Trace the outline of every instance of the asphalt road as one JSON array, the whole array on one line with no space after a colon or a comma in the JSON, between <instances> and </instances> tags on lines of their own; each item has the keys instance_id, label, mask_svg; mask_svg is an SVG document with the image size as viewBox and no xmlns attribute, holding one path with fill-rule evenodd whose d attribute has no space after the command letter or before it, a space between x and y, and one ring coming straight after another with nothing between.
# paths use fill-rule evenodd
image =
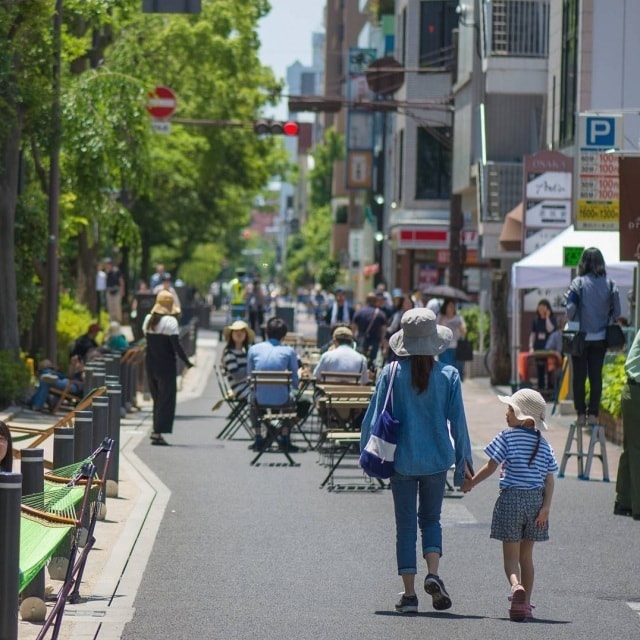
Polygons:
<instances>
[{"instance_id":1,"label":"asphalt road","mask_svg":"<svg viewBox=\"0 0 640 640\"><path fill-rule=\"evenodd\" d=\"M351 640L441 638L533 639L628 640L640 638L640 523L611 515L615 483L587 482L568 477L557 481L551 519L551 541L536 545L535 622L522 624L508 621L507 583L502 570L501 544L489 539L489 526L497 489L497 478L486 481L468 495L446 498L443 511L444 551L440 572L454 603L449 612L434 612L428 594L419 592L420 612L403 616L393 612L402 585L395 568L393 511L390 491L329 491L318 487L325 474L314 451L296 454L300 467L251 467L247 441L219 441L215 437L223 424L222 415L209 411L218 396L211 379L203 396L179 405L171 447L151 447L145 439L134 451L171 492L134 603L135 613L121 637L128 640L237 639ZM473 401L466 401L470 424L475 420ZM477 467L483 462L481 443L477 442Z\"/></svg>"}]
</instances>

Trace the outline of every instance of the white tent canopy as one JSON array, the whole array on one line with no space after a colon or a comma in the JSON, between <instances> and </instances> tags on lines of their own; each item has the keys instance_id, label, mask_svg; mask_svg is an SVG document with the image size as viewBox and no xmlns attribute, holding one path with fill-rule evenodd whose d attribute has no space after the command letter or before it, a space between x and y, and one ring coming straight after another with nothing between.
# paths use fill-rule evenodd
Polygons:
<instances>
[{"instance_id":1,"label":"white tent canopy","mask_svg":"<svg viewBox=\"0 0 640 640\"><path fill-rule=\"evenodd\" d=\"M539 249L513 265L511 285L513 289L567 287L571 280L571 269L563 266L563 247L597 247L602 252L605 262L607 274L620 287L632 287L636 262L620 261L619 255L619 232L601 231L577 231L571 225Z\"/></svg>"},{"instance_id":2,"label":"white tent canopy","mask_svg":"<svg viewBox=\"0 0 640 640\"><path fill-rule=\"evenodd\" d=\"M511 287L513 308L512 321L512 345L511 349L512 375L513 380L517 379L517 360L520 347L520 308L517 291L523 289L558 288L568 287L571 281L571 268L563 266L563 247L587 248L596 246L603 254L608 277L615 281L618 287L633 287L634 269L637 263L628 261L620 261L619 242L619 232L603 231L576 231L572 224L536 251L512 265Z\"/></svg>"}]
</instances>

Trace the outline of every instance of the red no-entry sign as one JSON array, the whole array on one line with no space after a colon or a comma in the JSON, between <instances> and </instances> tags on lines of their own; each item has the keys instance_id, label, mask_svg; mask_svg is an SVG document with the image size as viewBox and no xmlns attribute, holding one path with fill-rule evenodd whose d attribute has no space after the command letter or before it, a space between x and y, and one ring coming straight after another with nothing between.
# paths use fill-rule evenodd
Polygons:
<instances>
[{"instance_id":1,"label":"red no-entry sign","mask_svg":"<svg viewBox=\"0 0 640 640\"><path fill-rule=\"evenodd\" d=\"M176 97L174 92L169 88L165 86L157 86L149 95L149 99L146 108L150 115L156 119L167 119L175 112L176 106Z\"/></svg>"}]
</instances>

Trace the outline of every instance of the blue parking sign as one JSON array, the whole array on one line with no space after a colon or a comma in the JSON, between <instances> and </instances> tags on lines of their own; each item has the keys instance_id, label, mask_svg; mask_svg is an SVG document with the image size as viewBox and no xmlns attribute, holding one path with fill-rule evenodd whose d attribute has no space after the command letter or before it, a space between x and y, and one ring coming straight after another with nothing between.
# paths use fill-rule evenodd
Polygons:
<instances>
[{"instance_id":1,"label":"blue parking sign","mask_svg":"<svg viewBox=\"0 0 640 640\"><path fill-rule=\"evenodd\" d=\"M618 149L622 148L623 133L623 123L622 116L617 114L613 115L601 115L585 113L580 115L579 126L579 148L584 151L600 151L612 149Z\"/></svg>"}]
</instances>

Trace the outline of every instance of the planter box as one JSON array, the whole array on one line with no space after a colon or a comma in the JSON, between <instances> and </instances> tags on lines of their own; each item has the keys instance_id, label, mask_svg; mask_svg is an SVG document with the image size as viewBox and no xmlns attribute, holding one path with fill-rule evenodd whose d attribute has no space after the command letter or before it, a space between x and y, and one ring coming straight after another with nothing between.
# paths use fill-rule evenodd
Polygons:
<instances>
[{"instance_id":1,"label":"planter box","mask_svg":"<svg viewBox=\"0 0 640 640\"><path fill-rule=\"evenodd\" d=\"M601 408L599 412L599 418L601 423L605 429L605 436L607 440L617 445L622 445L623 439L623 434L622 419L614 417L606 411Z\"/></svg>"}]
</instances>

